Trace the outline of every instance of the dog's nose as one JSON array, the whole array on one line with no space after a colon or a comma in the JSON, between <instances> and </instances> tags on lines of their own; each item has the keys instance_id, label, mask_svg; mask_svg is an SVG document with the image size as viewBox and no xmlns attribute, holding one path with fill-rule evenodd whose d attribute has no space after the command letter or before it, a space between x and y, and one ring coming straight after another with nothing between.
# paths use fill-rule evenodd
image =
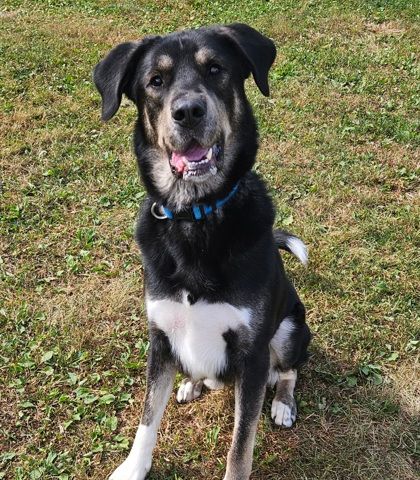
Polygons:
<instances>
[{"instance_id":1,"label":"dog's nose","mask_svg":"<svg viewBox=\"0 0 420 480\"><path fill-rule=\"evenodd\" d=\"M183 127L188 128L192 128L196 126L201 122L204 117L206 113L206 106L205 102L201 99L182 98L175 101L172 107L172 117L177 124Z\"/></svg>"}]
</instances>

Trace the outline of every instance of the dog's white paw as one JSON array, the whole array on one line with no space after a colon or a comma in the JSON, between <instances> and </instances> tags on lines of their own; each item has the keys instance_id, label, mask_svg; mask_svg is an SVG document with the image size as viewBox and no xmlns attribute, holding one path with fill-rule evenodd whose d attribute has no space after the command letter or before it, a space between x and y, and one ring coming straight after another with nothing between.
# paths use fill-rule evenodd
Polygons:
<instances>
[{"instance_id":1,"label":"dog's white paw","mask_svg":"<svg viewBox=\"0 0 420 480\"><path fill-rule=\"evenodd\" d=\"M150 470L151 466L151 461L149 464L145 464L137 459L129 456L111 475L108 480L144 480Z\"/></svg>"},{"instance_id":2,"label":"dog's white paw","mask_svg":"<svg viewBox=\"0 0 420 480\"><path fill-rule=\"evenodd\" d=\"M186 403L194 400L200 396L202 392L203 385L203 381L194 382L187 378L185 378L181 383L177 393L177 403Z\"/></svg>"},{"instance_id":3,"label":"dog's white paw","mask_svg":"<svg viewBox=\"0 0 420 480\"><path fill-rule=\"evenodd\" d=\"M272 404L271 415L276 425L277 425L289 428L292 426L296 419L296 409L294 405L292 407L278 400L274 399Z\"/></svg>"}]
</instances>

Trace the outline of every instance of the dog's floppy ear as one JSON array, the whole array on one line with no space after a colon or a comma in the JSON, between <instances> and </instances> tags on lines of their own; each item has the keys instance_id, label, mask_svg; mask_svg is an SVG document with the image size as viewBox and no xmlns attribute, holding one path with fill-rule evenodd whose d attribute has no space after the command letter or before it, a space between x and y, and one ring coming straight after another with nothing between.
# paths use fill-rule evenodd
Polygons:
<instances>
[{"instance_id":1,"label":"dog's floppy ear","mask_svg":"<svg viewBox=\"0 0 420 480\"><path fill-rule=\"evenodd\" d=\"M159 37L146 37L140 41L123 43L113 48L105 58L97 64L94 70L93 77L94 82L102 98L102 119L106 121L112 118L118 110L120 105L123 93L127 94L131 99L129 88L138 62L141 57Z\"/></svg>"},{"instance_id":2,"label":"dog's floppy ear","mask_svg":"<svg viewBox=\"0 0 420 480\"><path fill-rule=\"evenodd\" d=\"M267 37L263 35L248 25L239 23L233 23L222 27L223 34L228 36L236 45L249 64L250 70L258 87L264 96L269 96L268 72L275 59L276 53L276 48L273 42Z\"/></svg>"}]
</instances>

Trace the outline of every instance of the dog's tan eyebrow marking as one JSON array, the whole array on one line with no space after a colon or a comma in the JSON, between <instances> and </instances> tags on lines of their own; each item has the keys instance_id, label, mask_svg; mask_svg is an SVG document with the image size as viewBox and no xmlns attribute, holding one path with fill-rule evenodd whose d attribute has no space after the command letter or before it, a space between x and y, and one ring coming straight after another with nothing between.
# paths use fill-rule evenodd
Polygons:
<instances>
[{"instance_id":1,"label":"dog's tan eyebrow marking","mask_svg":"<svg viewBox=\"0 0 420 480\"><path fill-rule=\"evenodd\" d=\"M174 64L174 61L172 57L166 54L162 54L164 55L159 56L157 60L157 67L161 69L168 70L172 68Z\"/></svg>"},{"instance_id":2,"label":"dog's tan eyebrow marking","mask_svg":"<svg viewBox=\"0 0 420 480\"><path fill-rule=\"evenodd\" d=\"M204 64L206 63L214 57L214 53L209 49L205 47L200 49L195 53L195 58L196 62L200 64Z\"/></svg>"}]
</instances>

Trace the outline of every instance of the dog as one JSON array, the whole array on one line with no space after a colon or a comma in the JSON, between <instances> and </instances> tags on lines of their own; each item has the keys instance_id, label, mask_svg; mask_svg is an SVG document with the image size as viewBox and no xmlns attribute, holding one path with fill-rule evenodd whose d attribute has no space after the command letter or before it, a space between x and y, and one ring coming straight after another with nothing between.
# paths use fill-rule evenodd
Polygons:
<instances>
[{"instance_id":1,"label":"dog","mask_svg":"<svg viewBox=\"0 0 420 480\"><path fill-rule=\"evenodd\" d=\"M262 95L269 96L268 74L276 55L275 43L246 24L237 23L176 32L165 36L149 36L141 40L117 45L94 69L94 81L102 97L102 119L109 120L118 111L123 93L137 106L138 114L134 135L134 145L140 175L149 195L140 208L136 237L142 254L145 279L145 294L150 342L144 410L132 448L127 458L111 475L110 480L143 480L150 470L159 424L173 387L176 371L186 374L177 392L177 402L189 402L200 396L204 385L214 389L233 382L235 389L235 423L224 480L246 480L250 478L255 437L267 384L277 385L271 412L276 425L291 427L296 418L296 404L293 396L298 368L307 358L310 331L305 321L305 309L284 270L279 248L290 251L305 263L307 256L306 246L300 239L284 231L273 231L275 211L263 181L252 169L258 148L257 126L243 84L251 73Z\"/></svg>"}]
</instances>

